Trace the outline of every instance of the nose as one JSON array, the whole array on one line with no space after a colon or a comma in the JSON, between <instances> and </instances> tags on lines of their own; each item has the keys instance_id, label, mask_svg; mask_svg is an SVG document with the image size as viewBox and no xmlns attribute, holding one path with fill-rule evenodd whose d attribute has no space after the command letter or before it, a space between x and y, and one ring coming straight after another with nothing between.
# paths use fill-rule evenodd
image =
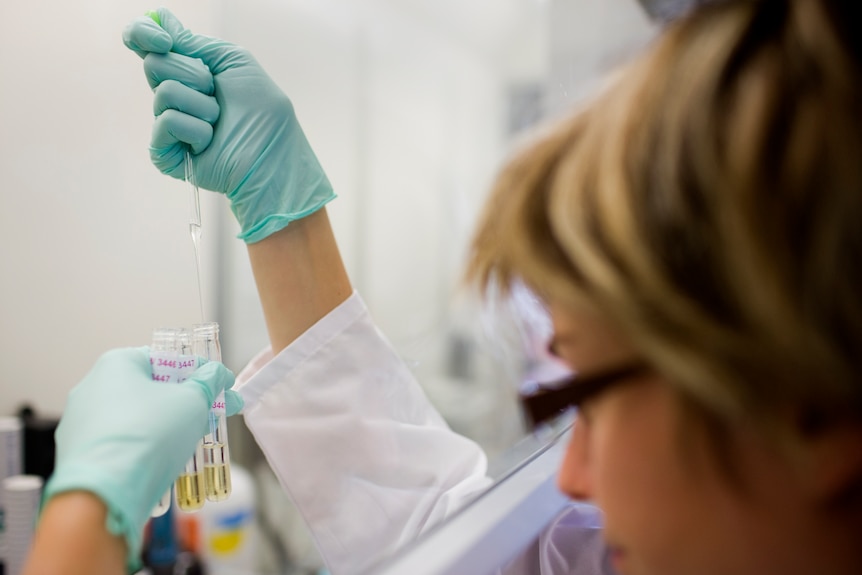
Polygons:
<instances>
[{"instance_id":1,"label":"nose","mask_svg":"<svg viewBox=\"0 0 862 575\"><path fill-rule=\"evenodd\" d=\"M565 494L575 500L590 500L593 494L588 447L589 440L588 427L581 418L577 417L573 425L570 439L557 478L558 488Z\"/></svg>"}]
</instances>

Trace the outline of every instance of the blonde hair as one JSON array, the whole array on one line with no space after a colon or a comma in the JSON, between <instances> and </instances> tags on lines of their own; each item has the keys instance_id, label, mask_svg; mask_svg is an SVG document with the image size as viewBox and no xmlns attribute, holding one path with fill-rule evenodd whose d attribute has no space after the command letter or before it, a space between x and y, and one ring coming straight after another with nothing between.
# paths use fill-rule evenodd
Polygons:
<instances>
[{"instance_id":1,"label":"blonde hair","mask_svg":"<svg viewBox=\"0 0 862 575\"><path fill-rule=\"evenodd\" d=\"M629 66L601 98L530 145L510 161L498 177L473 242L467 278L483 287L523 280L548 298L568 305L595 305L629 337L639 351L687 397L722 417L768 417L786 407L805 407L815 419L830 416L862 417L862 103L858 63L826 2L815 0L746 0L709 4L671 25L643 57Z\"/></svg>"}]
</instances>

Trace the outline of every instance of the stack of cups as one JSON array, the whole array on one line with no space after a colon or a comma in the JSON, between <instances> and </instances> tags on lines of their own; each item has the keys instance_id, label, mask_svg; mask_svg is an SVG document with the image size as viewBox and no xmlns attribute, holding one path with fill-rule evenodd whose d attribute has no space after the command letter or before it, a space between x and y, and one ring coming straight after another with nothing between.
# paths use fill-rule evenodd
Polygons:
<instances>
[{"instance_id":1,"label":"stack of cups","mask_svg":"<svg viewBox=\"0 0 862 575\"><path fill-rule=\"evenodd\" d=\"M23 456L22 450L23 440L23 426L19 417L3 416L0 419L0 485L8 477L22 474ZM5 527L8 523L4 518L4 509L2 489L0 489L0 565L6 564L6 556L4 540Z\"/></svg>"},{"instance_id":2,"label":"stack of cups","mask_svg":"<svg viewBox=\"0 0 862 575\"><path fill-rule=\"evenodd\" d=\"M24 565L31 546L40 503L43 481L41 477L30 475L16 475L2 480L2 495L5 508L5 519L6 527L4 535L4 547L7 575L18 575L23 572Z\"/></svg>"}]
</instances>

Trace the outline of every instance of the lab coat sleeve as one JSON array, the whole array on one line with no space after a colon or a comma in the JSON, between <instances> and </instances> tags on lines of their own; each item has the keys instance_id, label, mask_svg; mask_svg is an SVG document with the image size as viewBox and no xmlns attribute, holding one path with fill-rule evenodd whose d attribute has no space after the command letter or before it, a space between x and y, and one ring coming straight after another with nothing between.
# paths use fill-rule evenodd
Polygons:
<instances>
[{"instance_id":1,"label":"lab coat sleeve","mask_svg":"<svg viewBox=\"0 0 862 575\"><path fill-rule=\"evenodd\" d=\"M258 355L238 377L236 388L246 401L243 413L247 424L280 482L304 518L330 571L335 575L357 573L449 515L488 486L486 455L476 443L450 430L440 415L430 404L412 374L375 325L359 295L355 293L274 358L269 350Z\"/></svg>"}]
</instances>

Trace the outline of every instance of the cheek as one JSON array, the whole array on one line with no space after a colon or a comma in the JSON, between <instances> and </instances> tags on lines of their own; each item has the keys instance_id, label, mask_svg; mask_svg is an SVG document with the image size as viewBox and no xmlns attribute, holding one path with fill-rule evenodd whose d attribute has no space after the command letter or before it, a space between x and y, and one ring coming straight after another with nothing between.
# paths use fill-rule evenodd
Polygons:
<instances>
[{"instance_id":1,"label":"cheek","mask_svg":"<svg viewBox=\"0 0 862 575\"><path fill-rule=\"evenodd\" d=\"M691 478L681 462L673 416L661 402L651 402L649 397L640 394L640 400L628 410L623 403L596 418L589 432L588 448L594 500L605 514L606 533L610 541L624 546L631 544L660 553L674 553L678 539L686 531L679 526L690 525L692 505Z\"/></svg>"},{"instance_id":2,"label":"cheek","mask_svg":"<svg viewBox=\"0 0 862 575\"><path fill-rule=\"evenodd\" d=\"M625 389L604 400L591 411L589 426L580 421L575 424L558 477L559 487L572 498L590 498L603 512L605 538L613 548L620 550L625 571L653 575L743 573L740 564L753 563L780 553L779 543L769 546L764 525L774 529L776 516L782 515L778 506L759 511L751 510L751 500L742 498L717 475L710 462L707 441L695 430L681 427L679 407L673 398L659 387L640 385ZM762 473L771 491L782 491L780 475ZM748 467L763 465L763 455L758 452L751 455L755 459ZM766 568L755 573L785 572ZM793 500L792 495L782 494L784 502ZM763 553L769 547L774 553Z\"/></svg>"},{"instance_id":3,"label":"cheek","mask_svg":"<svg viewBox=\"0 0 862 575\"><path fill-rule=\"evenodd\" d=\"M616 523L622 519L639 513L638 509L644 505L645 494L644 483L650 473L650 461L653 456L642 442L643 438L629 433L625 429L600 421L591 431L589 445L592 464L592 473L595 484L594 495L596 501L603 509L611 522Z\"/></svg>"}]
</instances>

